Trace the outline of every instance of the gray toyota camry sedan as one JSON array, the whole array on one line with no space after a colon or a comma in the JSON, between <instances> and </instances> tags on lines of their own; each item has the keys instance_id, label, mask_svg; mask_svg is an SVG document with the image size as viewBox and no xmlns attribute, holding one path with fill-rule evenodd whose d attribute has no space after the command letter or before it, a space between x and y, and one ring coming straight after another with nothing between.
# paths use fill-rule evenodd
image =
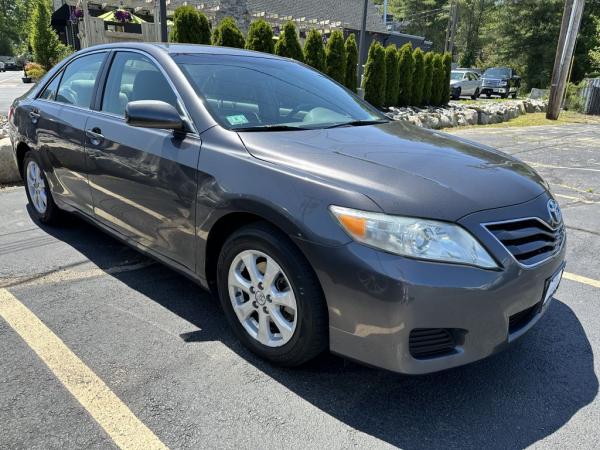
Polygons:
<instances>
[{"instance_id":1,"label":"gray toyota camry sedan","mask_svg":"<svg viewBox=\"0 0 600 450\"><path fill-rule=\"evenodd\" d=\"M14 154L25 183L31 213L44 224L58 224L65 211L81 215L109 233L189 277L218 296L233 331L250 350L272 362L289 366L301 364L326 350L371 365L407 374L423 374L469 363L498 352L531 328L546 311L563 272L566 238L561 213L546 184L532 168L512 157L487 147L389 119L330 78L295 61L260 53L217 47L123 43L93 47L76 53L56 66L29 93L15 101L9 112Z\"/></svg>"}]
</instances>

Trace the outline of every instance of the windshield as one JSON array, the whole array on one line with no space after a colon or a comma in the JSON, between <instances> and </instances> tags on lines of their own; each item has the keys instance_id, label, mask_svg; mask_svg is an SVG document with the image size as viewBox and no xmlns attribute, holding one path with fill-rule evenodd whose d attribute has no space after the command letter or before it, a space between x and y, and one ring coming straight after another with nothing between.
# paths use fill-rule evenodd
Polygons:
<instances>
[{"instance_id":1,"label":"windshield","mask_svg":"<svg viewBox=\"0 0 600 450\"><path fill-rule=\"evenodd\" d=\"M510 69L506 68L490 68L485 71L484 76L484 77L495 78L506 78L510 77Z\"/></svg>"},{"instance_id":2,"label":"windshield","mask_svg":"<svg viewBox=\"0 0 600 450\"><path fill-rule=\"evenodd\" d=\"M451 80L462 80L464 75L464 72L460 72L452 71L451 74Z\"/></svg>"},{"instance_id":3,"label":"windshield","mask_svg":"<svg viewBox=\"0 0 600 450\"><path fill-rule=\"evenodd\" d=\"M229 129L257 130L315 129L346 123L354 125L376 121L387 121L386 117L339 85L318 72L293 62L267 58L249 57L229 55L182 55L175 58L197 93L202 98L210 112L219 123Z\"/></svg>"}]
</instances>

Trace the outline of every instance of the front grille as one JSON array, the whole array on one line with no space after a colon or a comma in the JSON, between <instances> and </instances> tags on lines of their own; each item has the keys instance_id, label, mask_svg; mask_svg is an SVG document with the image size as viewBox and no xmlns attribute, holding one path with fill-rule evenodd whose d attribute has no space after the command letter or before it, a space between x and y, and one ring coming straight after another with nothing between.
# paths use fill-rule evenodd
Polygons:
<instances>
[{"instance_id":1,"label":"front grille","mask_svg":"<svg viewBox=\"0 0 600 450\"><path fill-rule=\"evenodd\" d=\"M494 235L515 258L518 262L525 266L533 266L541 263L560 251L565 239L564 225L562 223L558 228L553 229L543 221L535 218L525 219L507 222L490 224L485 224L486 228Z\"/></svg>"},{"instance_id":2,"label":"front grille","mask_svg":"<svg viewBox=\"0 0 600 450\"><path fill-rule=\"evenodd\" d=\"M517 313L509 317L509 334L517 331L529 323L537 313L539 309L539 304L535 305Z\"/></svg>"},{"instance_id":3,"label":"front grille","mask_svg":"<svg viewBox=\"0 0 600 450\"><path fill-rule=\"evenodd\" d=\"M451 330L443 328L422 328L412 330L409 337L409 347L411 355L415 358L420 359L441 356L448 354L453 353L456 345L455 339Z\"/></svg>"},{"instance_id":4,"label":"front grille","mask_svg":"<svg viewBox=\"0 0 600 450\"><path fill-rule=\"evenodd\" d=\"M483 80L482 84L484 88L485 87L497 87L500 85L500 81L498 80Z\"/></svg>"}]
</instances>

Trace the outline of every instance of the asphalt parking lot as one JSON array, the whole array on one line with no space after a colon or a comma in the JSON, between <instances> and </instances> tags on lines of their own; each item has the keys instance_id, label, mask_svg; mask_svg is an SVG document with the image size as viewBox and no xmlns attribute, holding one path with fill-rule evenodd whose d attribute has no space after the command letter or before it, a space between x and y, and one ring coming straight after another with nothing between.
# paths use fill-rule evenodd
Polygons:
<instances>
[{"instance_id":1,"label":"asphalt parking lot","mask_svg":"<svg viewBox=\"0 0 600 450\"><path fill-rule=\"evenodd\" d=\"M187 279L149 260L74 216L63 228L40 227L31 218L22 186L0 190L0 306L0 381L0 448L111 448L125 444L146 448L165 446L173 448L485 448L597 448L600 437L600 402L598 392L600 333L600 127L591 125L455 130L454 134L495 146L532 164L546 178L561 205L568 230L568 271L547 313L535 327L506 352L468 366L428 376L408 377L364 367L327 354L307 366L291 370L273 367L250 354L234 338L216 301ZM122 422L130 434L117 436L113 422Z\"/></svg>"},{"instance_id":2,"label":"asphalt parking lot","mask_svg":"<svg viewBox=\"0 0 600 450\"><path fill-rule=\"evenodd\" d=\"M26 92L35 85L31 84L23 84L21 78L23 75L23 71L7 71L5 72L0 72L0 115L7 115L7 111L13 100Z\"/></svg>"}]
</instances>

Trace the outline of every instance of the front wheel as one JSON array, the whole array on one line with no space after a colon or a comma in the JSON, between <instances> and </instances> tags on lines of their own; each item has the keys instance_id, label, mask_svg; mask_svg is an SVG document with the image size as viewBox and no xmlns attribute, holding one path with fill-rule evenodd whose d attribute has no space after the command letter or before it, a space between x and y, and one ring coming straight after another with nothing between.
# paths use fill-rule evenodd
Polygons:
<instances>
[{"instance_id":1,"label":"front wheel","mask_svg":"<svg viewBox=\"0 0 600 450\"><path fill-rule=\"evenodd\" d=\"M39 221L46 224L55 224L59 221L60 211L53 199L47 179L43 171L37 154L31 151L25 155L24 162L24 173L27 197L34 214Z\"/></svg>"},{"instance_id":2,"label":"front wheel","mask_svg":"<svg viewBox=\"0 0 600 450\"><path fill-rule=\"evenodd\" d=\"M225 243L220 254L217 269L217 278L219 297L228 320L236 335L246 347L258 355L274 363L286 366L297 366L313 358L328 347L328 325L326 304L317 278L308 262L286 235L266 223L256 223L242 228L229 237Z\"/></svg>"}]
</instances>

